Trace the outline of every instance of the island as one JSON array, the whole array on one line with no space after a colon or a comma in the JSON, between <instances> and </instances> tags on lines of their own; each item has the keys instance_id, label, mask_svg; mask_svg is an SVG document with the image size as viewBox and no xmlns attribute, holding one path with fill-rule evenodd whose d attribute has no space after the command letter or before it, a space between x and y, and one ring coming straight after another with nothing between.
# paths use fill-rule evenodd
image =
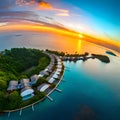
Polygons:
<instances>
[{"instance_id":1,"label":"island","mask_svg":"<svg viewBox=\"0 0 120 120\"><path fill-rule=\"evenodd\" d=\"M56 90L60 91L60 90L56 88L59 84L62 78L64 70L64 66L61 59L58 56L45 51L35 49L25 48L13 48L10 50L5 50L1 52L0 53L0 112L13 112L15 111L24 109L24 108L32 106L37 103L43 100L47 97L52 101L52 99L48 95L56 89Z\"/></svg>"},{"instance_id":2,"label":"island","mask_svg":"<svg viewBox=\"0 0 120 120\"><path fill-rule=\"evenodd\" d=\"M116 54L111 51L106 51L106 53L114 56L118 56Z\"/></svg>"},{"instance_id":3,"label":"island","mask_svg":"<svg viewBox=\"0 0 120 120\"><path fill-rule=\"evenodd\" d=\"M96 58L100 60L101 62L110 63L110 61L109 57L105 55L95 54L90 54L94 57L92 58Z\"/></svg>"}]
</instances>

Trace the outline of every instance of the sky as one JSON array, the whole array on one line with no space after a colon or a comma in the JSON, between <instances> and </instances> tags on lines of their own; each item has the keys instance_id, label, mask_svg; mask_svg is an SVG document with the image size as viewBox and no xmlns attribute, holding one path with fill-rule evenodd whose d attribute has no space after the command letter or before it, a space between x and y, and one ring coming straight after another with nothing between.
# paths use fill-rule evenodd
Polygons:
<instances>
[{"instance_id":1,"label":"sky","mask_svg":"<svg viewBox=\"0 0 120 120\"><path fill-rule=\"evenodd\" d=\"M23 21L29 21L27 22L33 24L37 25L37 23L51 27L66 28L70 30L73 30L80 33L81 35L84 34L88 35L93 36L96 38L101 38L106 40L107 41L112 41L116 42L120 45L120 0L1 0L0 3L0 30L2 30L3 26L8 26L6 25L12 24L14 25L15 23L19 25L20 23L24 24L28 24L27 23Z\"/></svg>"}]
</instances>

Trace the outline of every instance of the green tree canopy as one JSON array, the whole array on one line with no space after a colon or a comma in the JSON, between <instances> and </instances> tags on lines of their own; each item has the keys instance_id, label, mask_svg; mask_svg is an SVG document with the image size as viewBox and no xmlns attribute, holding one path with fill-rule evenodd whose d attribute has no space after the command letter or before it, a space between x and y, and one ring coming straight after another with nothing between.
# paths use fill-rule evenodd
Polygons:
<instances>
[{"instance_id":1,"label":"green tree canopy","mask_svg":"<svg viewBox=\"0 0 120 120\"><path fill-rule=\"evenodd\" d=\"M7 82L3 80L0 79L0 90L3 90L7 88Z\"/></svg>"},{"instance_id":2,"label":"green tree canopy","mask_svg":"<svg viewBox=\"0 0 120 120\"><path fill-rule=\"evenodd\" d=\"M16 108L21 104L22 100L22 99L17 91L15 91L11 93L8 97L9 105L8 103L9 109L15 109Z\"/></svg>"}]
</instances>

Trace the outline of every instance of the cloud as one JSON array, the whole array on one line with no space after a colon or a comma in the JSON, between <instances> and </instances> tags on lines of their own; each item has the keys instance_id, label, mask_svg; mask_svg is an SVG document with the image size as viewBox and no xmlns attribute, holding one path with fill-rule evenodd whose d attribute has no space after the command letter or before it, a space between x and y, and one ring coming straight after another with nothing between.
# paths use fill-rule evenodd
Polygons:
<instances>
[{"instance_id":1,"label":"cloud","mask_svg":"<svg viewBox=\"0 0 120 120\"><path fill-rule=\"evenodd\" d=\"M53 5L49 3L44 1L39 1L38 4L38 8L36 9L41 10L49 10L59 12L61 12L57 14L63 14L65 15L63 16L67 15L65 16L69 16L68 13L69 15L69 11L68 10L56 8L52 6ZM61 15L61 16L62 16L62 15Z\"/></svg>"},{"instance_id":2,"label":"cloud","mask_svg":"<svg viewBox=\"0 0 120 120\"><path fill-rule=\"evenodd\" d=\"M70 16L69 12L65 12L63 13L57 13L56 16L61 16L66 17Z\"/></svg>"},{"instance_id":3,"label":"cloud","mask_svg":"<svg viewBox=\"0 0 120 120\"><path fill-rule=\"evenodd\" d=\"M54 15L58 16L62 16L66 17L70 16L69 11L64 9L61 9L53 7L50 3L44 1L40 1L42 2L39 2L39 5L37 9L40 10L49 10L59 12Z\"/></svg>"},{"instance_id":4,"label":"cloud","mask_svg":"<svg viewBox=\"0 0 120 120\"><path fill-rule=\"evenodd\" d=\"M7 25L7 22L0 22L0 26L2 26Z\"/></svg>"},{"instance_id":5,"label":"cloud","mask_svg":"<svg viewBox=\"0 0 120 120\"><path fill-rule=\"evenodd\" d=\"M53 9L52 5L47 2L43 1L39 2L39 7L42 9Z\"/></svg>"},{"instance_id":6,"label":"cloud","mask_svg":"<svg viewBox=\"0 0 120 120\"><path fill-rule=\"evenodd\" d=\"M25 18L30 19L36 19L37 20L39 16L34 13L35 12L29 11L3 11L5 12L0 12L0 19L7 19L11 18L16 19L14 18L23 19L27 19Z\"/></svg>"},{"instance_id":7,"label":"cloud","mask_svg":"<svg viewBox=\"0 0 120 120\"><path fill-rule=\"evenodd\" d=\"M46 2L43 0L16 0L16 4L20 6L27 6L25 5L30 6L30 5L33 6L31 5L39 7L42 9L48 9L52 8L52 5L50 3Z\"/></svg>"},{"instance_id":8,"label":"cloud","mask_svg":"<svg viewBox=\"0 0 120 120\"><path fill-rule=\"evenodd\" d=\"M20 6L27 6L32 5L36 3L35 0L16 0L16 4Z\"/></svg>"},{"instance_id":9,"label":"cloud","mask_svg":"<svg viewBox=\"0 0 120 120\"><path fill-rule=\"evenodd\" d=\"M20 6L34 6L36 10L47 10L57 12L59 13L55 14L57 16L70 16L69 13L69 11L65 9L60 9L53 6L51 6L53 5L43 0L16 0L16 4Z\"/></svg>"}]
</instances>

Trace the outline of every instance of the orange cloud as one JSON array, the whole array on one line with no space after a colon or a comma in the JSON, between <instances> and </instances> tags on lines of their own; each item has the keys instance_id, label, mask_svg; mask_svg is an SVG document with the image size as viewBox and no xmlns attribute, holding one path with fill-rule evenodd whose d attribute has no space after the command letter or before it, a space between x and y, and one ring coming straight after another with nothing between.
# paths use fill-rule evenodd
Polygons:
<instances>
[{"instance_id":1,"label":"orange cloud","mask_svg":"<svg viewBox=\"0 0 120 120\"><path fill-rule=\"evenodd\" d=\"M69 11L64 9L61 9L53 7L50 3L42 1L41 3L40 1L38 8L36 9L41 10L49 10L58 12L60 12L54 15L58 16L63 16L67 17L70 16Z\"/></svg>"},{"instance_id":2,"label":"orange cloud","mask_svg":"<svg viewBox=\"0 0 120 120\"><path fill-rule=\"evenodd\" d=\"M39 7L42 9L53 9L52 5L47 2L42 1L39 3Z\"/></svg>"},{"instance_id":3,"label":"orange cloud","mask_svg":"<svg viewBox=\"0 0 120 120\"><path fill-rule=\"evenodd\" d=\"M59 12L61 12L57 14L65 14L64 15L64 17L66 13L66 16L69 15L69 11L64 9L61 9L53 7L50 3L43 1L41 1L40 3L39 1L38 8L36 9L41 10L50 10ZM61 15L61 16L62 16L63 15Z\"/></svg>"},{"instance_id":4,"label":"orange cloud","mask_svg":"<svg viewBox=\"0 0 120 120\"><path fill-rule=\"evenodd\" d=\"M65 17L70 16L69 11L70 10L56 8L52 6L53 5L43 0L16 0L16 4L20 6L33 6L34 5L35 6L37 10L48 10L58 12L58 13L54 15L58 16L67 16Z\"/></svg>"}]
</instances>

